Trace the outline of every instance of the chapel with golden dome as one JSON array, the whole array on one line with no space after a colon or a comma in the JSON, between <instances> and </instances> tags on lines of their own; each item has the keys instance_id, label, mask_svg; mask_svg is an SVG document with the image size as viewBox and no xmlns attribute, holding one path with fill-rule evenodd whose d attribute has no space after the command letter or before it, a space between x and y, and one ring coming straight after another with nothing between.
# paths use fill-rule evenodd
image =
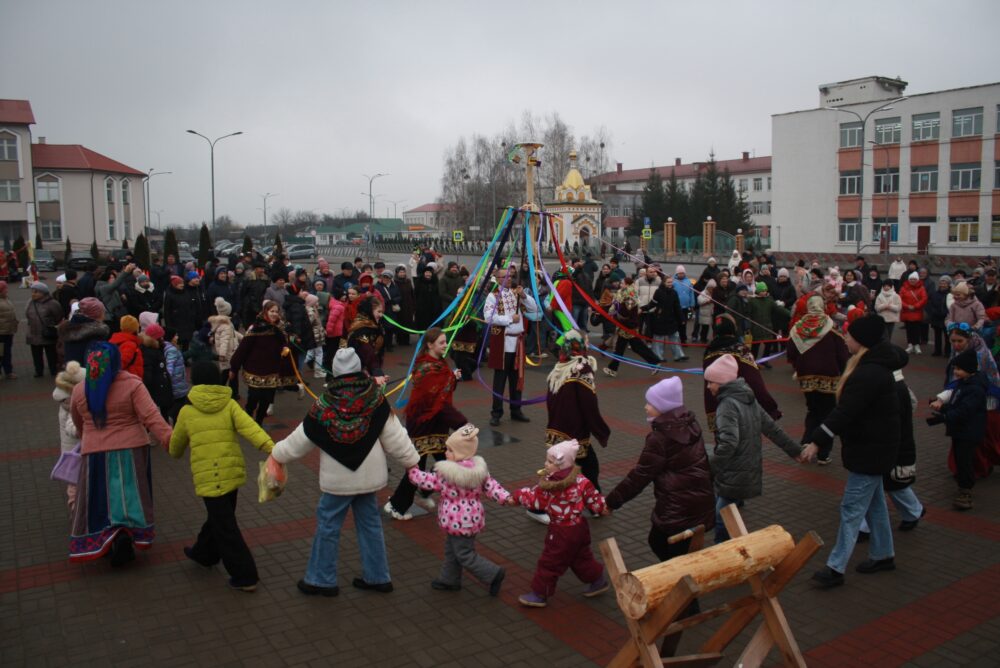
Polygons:
<instances>
[{"instance_id":1,"label":"chapel with golden dome","mask_svg":"<svg viewBox=\"0 0 1000 668\"><path fill-rule=\"evenodd\" d=\"M581 248L598 244L601 236L601 221L602 203L593 198L590 186L586 184L577 166L577 152L574 150L569 153L570 167L562 183L555 188L555 201L545 203L545 209L550 213L562 216L562 225L556 225L557 242L562 246L567 242L571 246L578 241Z\"/></svg>"}]
</instances>

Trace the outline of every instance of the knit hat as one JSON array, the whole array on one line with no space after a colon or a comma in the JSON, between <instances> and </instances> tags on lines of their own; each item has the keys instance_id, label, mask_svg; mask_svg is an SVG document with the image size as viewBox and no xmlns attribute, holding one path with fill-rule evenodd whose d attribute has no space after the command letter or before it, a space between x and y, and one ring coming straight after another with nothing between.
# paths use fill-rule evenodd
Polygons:
<instances>
[{"instance_id":1,"label":"knit hat","mask_svg":"<svg viewBox=\"0 0 1000 668\"><path fill-rule=\"evenodd\" d=\"M870 314L856 320L848 326L848 332L858 343L867 348L871 348L880 342L885 334L885 322L882 317L876 314Z\"/></svg>"},{"instance_id":2,"label":"knit hat","mask_svg":"<svg viewBox=\"0 0 1000 668\"><path fill-rule=\"evenodd\" d=\"M919 281L919 276L918 272L914 271L909 274L908 279L909 280L915 281Z\"/></svg>"},{"instance_id":3,"label":"knit hat","mask_svg":"<svg viewBox=\"0 0 1000 668\"><path fill-rule=\"evenodd\" d=\"M145 335L155 340L162 340L165 334L164 329L158 324L154 322L146 326L143 330Z\"/></svg>"},{"instance_id":4,"label":"knit hat","mask_svg":"<svg viewBox=\"0 0 1000 668\"><path fill-rule=\"evenodd\" d=\"M384 277L393 278L394 275L392 271L388 270L385 270L381 272L381 276Z\"/></svg>"},{"instance_id":5,"label":"knit hat","mask_svg":"<svg viewBox=\"0 0 1000 668\"><path fill-rule=\"evenodd\" d=\"M743 292L748 292L749 290L748 286L744 284L741 283L737 285L736 289L737 293L742 291Z\"/></svg>"},{"instance_id":6,"label":"knit hat","mask_svg":"<svg viewBox=\"0 0 1000 668\"><path fill-rule=\"evenodd\" d=\"M952 361L954 366L970 374L975 374L978 370L978 358L975 351L971 349L967 349L954 357Z\"/></svg>"},{"instance_id":7,"label":"knit hat","mask_svg":"<svg viewBox=\"0 0 1000 668\"><path fill-rule=\"evenodd\" d=\"M939 278L938 283L945 283L949 286L951 286L952 282L952 278L946 274L944 274Z\"/></svg>"},{"instance_id":8,"label":"knit hat","mask_svg":"<svg viewBox=\"0 0 1000 668\"><path fill-rule=\"evenodd\" d=\"M674 376L662 380L648 389L645 394L646 402L661 413L683 406L683 392L681 378Z\"/></svg>"},{"instance_id":9,"label":"knit hat","mask_svg":"<svg viewBox=\"0 0 1000 668\"><path fill-rule=\"evenodd\" d=\"M781 277L786 277L786 278L790 276L789 270L783 267L778 270L777 276L780 278Z\"/></svg>"},{"instance_id":10,"label":"knit hat","mask_svg":"<svg viewBox=\"0 0 1000 668\"><path fill-rule=\"evenodd\" d=\"M150 277L145 274L140 272L136 278L137 282L141 284L145 284L150 282Z\"/></svg>"},{"instance_id":11,"label":"knit hat","mask_svg":"<svg viewBox=\"0 0 1000 668\"><path fill-rule=\"evenodd\" d=\"M79 302L79 313L92 320L99 322L104 321L105 311L105 306L101 301L93 297L86 297Z\"/></svg>"},{"instance_id":12,"label":"knit hat","mask_svg":"<svg viewBox=\"0 0 1000 668\"><path fill-rule=\"evenodd\" d=\"M738 364L736 359L733 355L727 354L720 357L709 365L704 372L704 378L706 382L716 383L722 385L729 383L737 379L738 375Z\"/></svg>"},{"instance_id":13,"label":"knit hat","mask_svg":"<svg viewBox=\"0 0 1000 668\"><path fill-rule=\"evenodd\" d=\"M180 276L174 275L170 277L170 285L175 288L183 286L184 280Z\"/></svg>"},{"instance_id":14,"label":"knit hat","mask_svg":"<svg viewBox=\"0 0 1000 668\"><path fill-rule=\"evenodd\" d=\"M451 448L455 461L462 461L470 459L475 456L478 448L478 437L479 429L470 423L465 425L454 432L446 439L446 446Z\"/></svg>"},{"instance_id":15,"label":"knit hat","mask_svg":"<svg viewBox=\"0 0 1000 668\"><path fill-rule=\"evenodd\" d=\"M60 275L56 277L56 282L59 286L65 283L67 279L65 274L60 274Z\"/></svg>"},{"instance_id":16,"label":"knit hat","mask_svg":"<svg viewBox=\"0 0 1000 668\"><path fill-rule=\"evenodd\" d=\"M557 464L562 471L573 466L579 449L579 442L575 439L571 440L563 441L555 444L547 449L547 456L551 457Z\"/></svg>"},{"instance_id":17,"label":"knit hat","mask_svg":"<svg viewBox=\"0 0 1000 668\"><path fill-rule=\"evenodd\" d=\"M138 319L141 331L145 331L149 326L158 322L158 314L155 312L145 311L140 313Z\"/></svg>"},{"instance_id":18,"label":"knit hat","mask_svg":"<svg viewBox=\"0 0 1000 668\"><path fill-rule=\"evenodd\" d=\"M128 333L137 334L139 331L139 323L137 319L131 315L127 315L120 318L120 331Z\"/></svg>"},{"instance_id":19,"label":"knit hat","mask_svg":"<svg viewBox=\"0 0 1000 668\"><path fill-rule=\"evenodd\" d=\"M73 387L83 381L85 374L83 369L77 361L71 361L67 363L66 368L57 375L55 380L56 386L67 392L72 392Z\"/></svg>"},{"instance_id":20,"label":"knit hat","mask_svg":"<svg viewBox=\"0 0 1000 668\"><path fill-rule=\"evenodd\" d=\"M341 270L353 270L354 266L351 262L345 261L341 263Z\"/></svg>"},{"instance_id":21,"label":"knit hat","mask_svg":"<svg viewBox=\"0 0 1000 668\"><path fill-rule=\"evenodd\" d=\"M316 306L319 302L319 298L314 294L310 293L306 293L304 299L306 306Z\"/></svg>"},{"instance_id":22,"label":"knit hat","mask_svg":"<svg viewBox=\"0 0 1000 668\"><path fill-rule=\"evenodd\" d=\"M218 366L214 362L208 361L200 361L192 365L191 372L191 385L219 385L221 378Z\"/></svg>"},{"instance_id":23,"label":"knit hat","mask_svg":"<svg viewBox=\"0 0 1000 668\"><path fill-rule=\"evenodd\" d=\"M337 377L360 372L362 368L360 360L354 348L348 347L337 349L331 369L333 377Z\"/></svg>"},{"instance_id":24,"label":"knit hat","mask_svg":"<svg viewBox=\"0 0 1000 668\"><path fill-rule=\"evenodd\" d=\"M956 295L967 296L971 293L968 283L963 281L964 282L959 282L952 287L951 292Z\"/></svg>"},{"instance_id":25,"label":"knit hat","mask_svg":"<svg viewBox=\"0 0 1000 668\"><path fill-rule=\"evenodd\" d=\"M188 271L185 277L185 281L189 281L201 278L200 277L199 274L195 271Z\"/></svg>"},{"instance_id":26,"label":"knit hat","mask_svg":"<svg viewBox=\"0 0 1000 668\"><path fill-rule=\"evenodd\" d=\"M214 301L214 305L217 313L220 315L227 316L231 315L232 311L232 307L222 296L217 296Z\"/></svg>"},{"instance_id":27,"label":"knit hat","mask_svg":"<svg viewBox=\"0 0 1000 668\"><path fill-rule=\"evenodd\" d=\"M48 286L44 283L40 281L36 281L30 284L30 290L36 290L44 293L49 295L50 290Z\"/></svg>"},{"instance_id":28,"label":"knit hat","mask_svg":"<svg viewBox=\"0 0 1000 668\"><path fill-rule=\"evenodd\" d=\"M757 281L755 285L755 292L759 293L762 292L766 292L768 289L767 284L761 281Z\"/></svg>"},{"instance_id":29,"label":"knit hat","mask_svg":"<svg viewBox=\"0 0 1000 668\"><path fill-rule=\"evenodd\" d=\"M686 270L684 266L682 265L677 265L675 269L675 275L678 274L686 274Z\"/></svg>"}]
</instances>

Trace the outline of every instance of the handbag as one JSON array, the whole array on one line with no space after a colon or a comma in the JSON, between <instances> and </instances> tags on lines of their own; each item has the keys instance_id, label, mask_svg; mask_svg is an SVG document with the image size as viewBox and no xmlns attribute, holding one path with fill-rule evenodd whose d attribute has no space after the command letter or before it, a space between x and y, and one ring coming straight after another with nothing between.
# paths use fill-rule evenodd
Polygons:
<instances>
[{"instance_id":1,"label":"handbag","mask_svg":"<svg viewBox=\"0 0 1000 668\"><path fill-rule=\"evenodd\" d=\"M912 484L915 480L916 472L916 464L901 466L895 466L889 474L891 480L896 483L906 485Z\"/></svg>"},{"instance_id":2,"label":"handbag","mask_svg":"<svg viewBox=\"0 0 1000 668\"><path fill-rule=\"evenodd\" d=\"M80 471L82 465L81 444L78 442L74 449L70 451L62 452L50 474L50 479L63 482L74 485L78 483Z\"/></svg>"},{"instance_id":3,"label":"handbag","mask_svg":"<svg viewBox=\"0 0 1000 668\"><path fill-rule=\"evenodd\" d=\"M590 325L595 327L600 325L603 319L603 317L598 313L594 313L592 312L589 317Z\"/></svg>"},{"instance_id":4,"label":"handbag","mask_svg":"<svg viewBox=\"0 0 1000 668\"><path fill-rule=\"evenodd\" d=\"M42 323L44 328L43 331L43 338L46 340L58 340L58 331L56 327L45 323L39 311L37 302L32 302L37 316Z\"/></svg>"}]
</instances>

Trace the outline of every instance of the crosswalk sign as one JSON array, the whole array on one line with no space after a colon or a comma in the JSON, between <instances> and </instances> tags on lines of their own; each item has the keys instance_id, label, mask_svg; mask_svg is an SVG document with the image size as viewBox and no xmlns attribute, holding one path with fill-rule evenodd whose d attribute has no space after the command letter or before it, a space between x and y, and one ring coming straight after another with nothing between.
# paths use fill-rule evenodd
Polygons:
<instances>
[{"instance_id":1,"label":"crosswalk sign","mask_svg":"<svg viewBox=\"0 0 1000 668\"><path fill-rule=\"evenodd\" d=\"M462 231L456 230L454 231L453 232L453 241L456 242L462 242L464 239L464 234Z\"/></svg>"},{"instance_id":2,"label":"crosswalk sign","mask_svg":"<svg viewBox=\"0 0 1000 668\"><path fill-rule=\"evenodd\" d=\"M647 227L642 230L642 238L648 240L652 238L652 230Z\"/></svg>"}]
</instances>

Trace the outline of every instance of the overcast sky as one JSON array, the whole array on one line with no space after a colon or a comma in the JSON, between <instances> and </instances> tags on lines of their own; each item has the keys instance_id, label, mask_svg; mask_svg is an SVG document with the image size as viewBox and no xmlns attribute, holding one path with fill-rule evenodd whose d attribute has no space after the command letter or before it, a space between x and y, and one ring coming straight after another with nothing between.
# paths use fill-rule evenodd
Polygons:
<instances>
[{"instance_id":1,"label":"overcast sky","mask_svg":"<svg viewBox=\"0 0 1000 668\"><path fill-rule=\"evenodd\" d=\"M37 121L32 133L54 143L79 143L140 170L172 171L152 180L152 205L166 226L210 219L209 145L184 131L189 128L214 137L238 130L246 134L221 141L216 148L216 210L243 223L261 221L261 193L273 192L268 215L279 207L320 212L367 208L367 174L390 173L375 183L378 216L400 199L399 213L438 198L443 152L462 135L496 133L529 108L541 115L557 111L579 137L605 125L613 137L609 157L628 168L704 159L713 146L718 159L738 157L741 151L770 154L771 114L817 106L819 84L876 74L904 78L915 93L1000 81L1000 2L963 0L734 2L526 1L286 1L130 2L5 0L0 97L30 100Z\"/></svg>"}]
</instances>

